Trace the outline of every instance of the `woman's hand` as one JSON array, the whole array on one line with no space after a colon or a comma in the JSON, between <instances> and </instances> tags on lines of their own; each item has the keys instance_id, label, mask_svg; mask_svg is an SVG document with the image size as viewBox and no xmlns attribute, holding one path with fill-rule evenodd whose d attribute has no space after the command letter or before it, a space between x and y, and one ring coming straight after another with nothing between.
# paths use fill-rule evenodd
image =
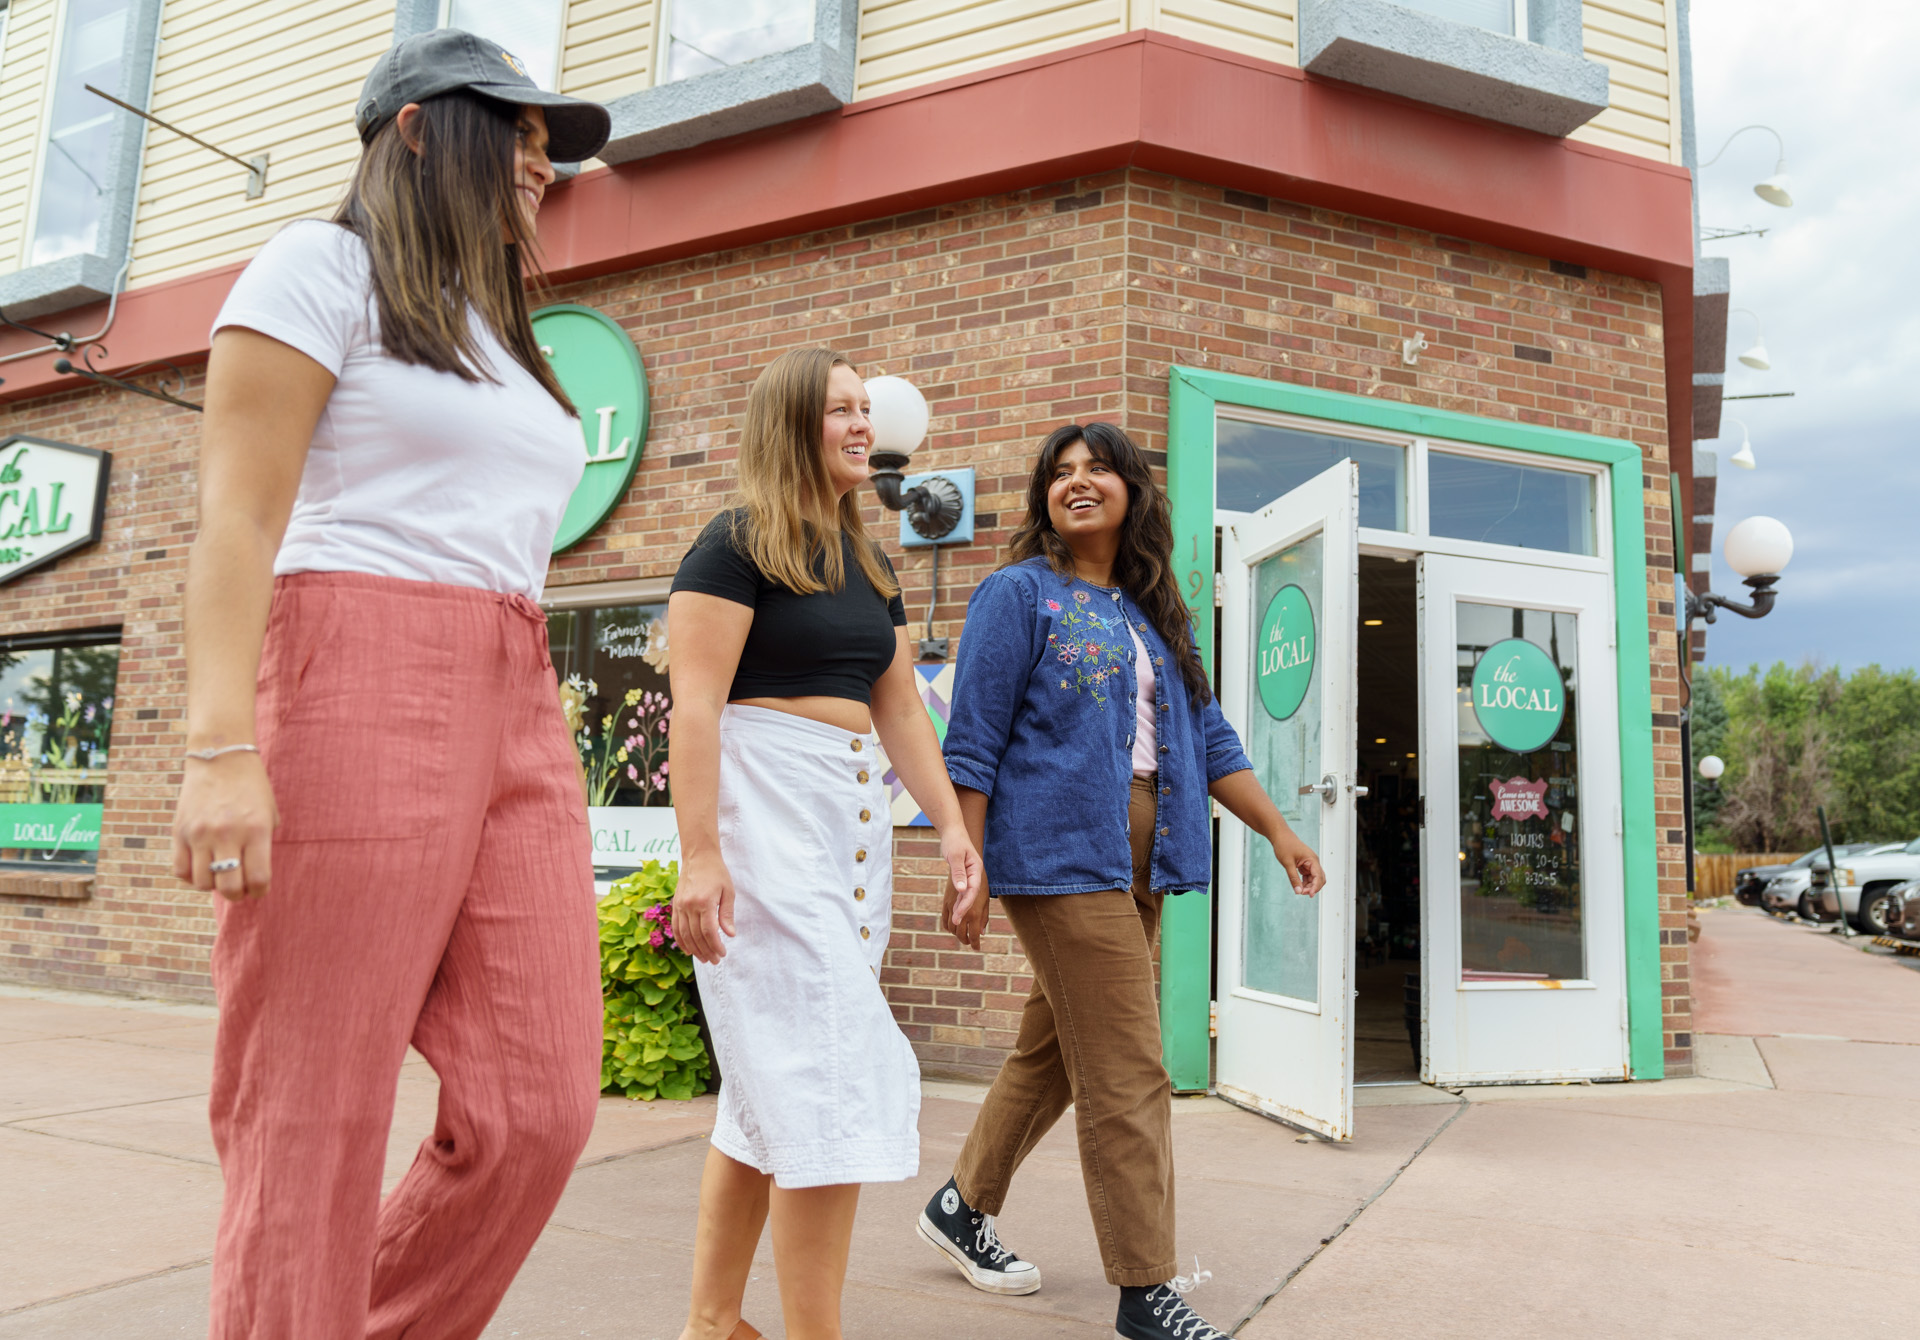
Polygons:
<instances>
[{"instance_id":1,"label":"woman's hand","mask_svg":"<svg viewBox=\"0 0 1920 1340\"><path fill-rule=\"evenodd\" d=\"M732 938L736 935L733 912L735 893L730 874L722 858L716 853L709 856L684 859L672 903L672 918L675 935L679 947L696 959L709 965L718 963L726 954L723 938Z\"/></svg>"},{"instance_id":2,"label":"woman's hand","mask_svg":"<svg viewBox=\"0 0 1920 1340\"><path fill-rule=\"evenodd\" d=\"M988 893L986 877L982 869L975 893L966 904L962 905L962 893L952 878L946 882L941 916L942 924L948 927L960 944L978 951L990 916L991 903Z\"/></svg>"},{"instance_id":3,"label":"woman's hand","mask_svg":"<svg viewBox=\"0 0 1920 1340\"><path fill-rule=\"evenodd\" d=\"M280 819L265 765L258 754L238 752L207 761L187 760L173 827L173 874L203 891L215 891L231 901L267 894L271 875L271 836ZM213 872L214 863L238 859L238 867Z\"/></svg>"},{"instance_id":4,"label":"woman's hand","mask_svg":"<svg viewBox=\"0 0 1920 1340\"><path fill-rule=\"evenodd\" d=\"M942 858L948 866L949 877L943 905L943 919L963 943L978 948L980 928L984 927L987 911L986 883L981 859L971 838L961 825L954 824L940 834ZM971 938L966 931L967 926L972 928Z\"/></svg>"},{"instance_id":5,"label":"woman's hand","mask_svg":"<svg viewBox=\"0 0 1920 1340\"><path fill-rule=\"evenodd\" d=\"M1309 846L1283 824L1282 831L1272 837L1271 844L1276 859L1287 874L1296 894L1312 897L1326 884L1324 870L1317 856Z\"/></svg>"}]
</instances>

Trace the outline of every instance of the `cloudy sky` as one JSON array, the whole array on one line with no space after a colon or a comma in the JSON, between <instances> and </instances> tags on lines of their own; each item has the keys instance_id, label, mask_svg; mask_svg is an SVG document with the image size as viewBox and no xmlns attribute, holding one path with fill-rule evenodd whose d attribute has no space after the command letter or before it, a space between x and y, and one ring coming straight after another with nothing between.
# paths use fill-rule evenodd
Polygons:
<instances>
[{"instance_id":1,"label":"cloudy sky","mask_svg":"<svg viewBox=\"0 0 1920 1340\"><path fill-rule=\"evenodd\" d=\"M1756 339L1755 319L1741 314L1730 321L1728 395L1791 390L1795 398L1730 402L1720 449L1713 589L1744 595L1718 549L1730 524L1752 514L1776 516L1792 530L1797 548L1774 613L1758 622L1723 614L1709 634L1709 663L1736 667L1813 658L1848 669L1875 662L1889 668L1920 666L1920 263L1920 85L1912 66L1920 42L1920 6L1901 0L1692 0L1696 124L1702 160L1711 157L1731 132L1752 122L1772 126L1785 138L1795 206L1779 210L1752 195L1752 184L1773 172L1776 149L1772 136L1749 130L1700 178L1703 225L1767 227L1768 235L1706 244L1704 251L1732 259L1732 307L1751 309L1763 322L1772 371L1749 371L1733 358ZM1726 461L1741 442L1737 416L1750 431L1758 468L1745 472Z\"/></svg>"}]
</instances>

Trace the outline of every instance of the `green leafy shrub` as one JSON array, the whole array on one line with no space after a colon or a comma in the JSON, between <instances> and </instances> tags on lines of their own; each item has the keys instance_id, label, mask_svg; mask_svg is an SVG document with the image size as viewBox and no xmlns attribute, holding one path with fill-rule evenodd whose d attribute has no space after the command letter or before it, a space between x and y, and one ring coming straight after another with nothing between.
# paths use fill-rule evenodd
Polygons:
<instances>
[{"instance_id":1,"label":"green leafy shrub","mask_svg":"<svg viewBox=\"0 0 1920 1340\"><path fill-rule=\"evenodd\" d=\"M603 1090L617 1091L633 1099L688 1099L708 1091L712 1062L698 1028L690 957L678 948L673 935L670 904L677 881L678 865L650 861L639 871L618 881L598 904L604 1004Z\"/></svg>"}]
</instances>

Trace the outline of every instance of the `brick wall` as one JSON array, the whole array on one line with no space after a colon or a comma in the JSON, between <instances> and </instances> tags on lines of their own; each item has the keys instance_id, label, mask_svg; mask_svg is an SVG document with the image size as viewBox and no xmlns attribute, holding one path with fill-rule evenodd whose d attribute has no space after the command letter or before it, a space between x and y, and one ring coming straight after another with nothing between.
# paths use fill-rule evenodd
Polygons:
<instances>
[{"instance_id":1,"label":"brick wall","mask_svg":"<svg viewBox=\"0 0 1920 1340\"><path fill-rule=\"evenodd\" d=\"M907 374L927 393L936 417L915 469L977 468L976 544L943 554L934 635L960 636L965 600L1017 520L1031 451L1049 429L1068 419L1119 418L1155 453L1165 452L1167 366L1174 362L1631 439L1645 451L1663 927L1670 1066L1689 1059L1676 674L1658 288L1470 243L1133 171L1096 177L679 261L562 288L554 298L593 304L635 334L653 394L651 436L629 497L600 530L554 563L555 585L666 575L731 487L737 427L751 379L775 352L803 343L827 343L851 355L865 371ZM0 897L6 976L202 996L211 923L200 898L175 896L164 874L165 807L178 766L180 696L177 603L191 476L192 415L109 393L88 392L0 411L0 426L116 450L107 539L96 549L0 594L0 626L9 631L127 620L121 693L130 735L117 736L98 891L90 903L62 907ZM996 915L984 958L962 950L937 929L938 851L925 829L899 832L895 937L883 981L929 1071L989 1074L1011 1042L1028 980L1016 942ZM915 626L927 615L929 556L893 553ZM1416 369L1399 363L1399 340L1417 326L1432 342ZM88 613L54 613L53 600L78 601Z\"/></svg>"}]
</instances>

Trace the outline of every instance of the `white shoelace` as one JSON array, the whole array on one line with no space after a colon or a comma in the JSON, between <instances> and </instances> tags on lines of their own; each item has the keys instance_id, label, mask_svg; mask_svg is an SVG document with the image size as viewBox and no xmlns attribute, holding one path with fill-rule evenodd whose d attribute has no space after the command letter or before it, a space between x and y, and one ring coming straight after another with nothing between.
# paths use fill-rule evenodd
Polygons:
<instances>
[{"instance_id":1,"label":"white shoelace","mask_svg":"<svg viewBox=\"0 0 1920 1340\"><path fill-rule=\"evenodd\" d=\"M1149 1294L1148 1301L1152 1302L1154 1317L1165 1319L1175 1340L1212 1340L1216 1337L1226 1340L1225 1335L1193 1311L1183 1296L1211 1280L1211 1272L1201 1269L1196 1255L1193 1275L1177 1275L1161 1287L1167 1292Z\"/></svg>"},{"instance_id":2,"label":"white shoelace","mask_svg":"<svg viewBox=\"0 0 1920 1340\"><path fill-rule=\"evenodd\" d=\"M998 1266L1005 1260L1017 1259L998 1239L994 1224L994 1215L979 1215L976 1225L976 1251L986 1256L993 1265Z\"/></svg>"}]
</instances>

